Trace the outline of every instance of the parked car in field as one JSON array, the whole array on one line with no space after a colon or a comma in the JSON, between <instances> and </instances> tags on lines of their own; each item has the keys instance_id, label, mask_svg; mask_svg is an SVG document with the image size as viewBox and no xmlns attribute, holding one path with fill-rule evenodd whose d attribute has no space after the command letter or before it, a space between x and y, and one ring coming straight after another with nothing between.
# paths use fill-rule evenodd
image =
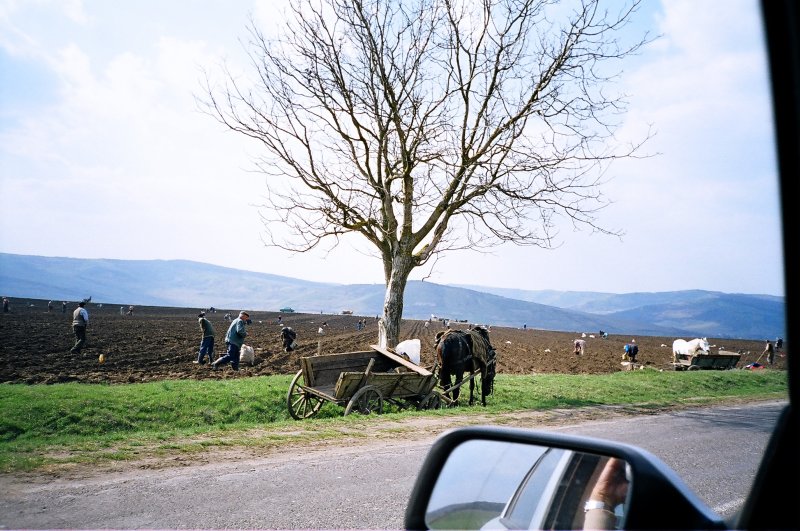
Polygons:
<instances>
[{"instance_id":1,"label":"parked car in field","mask_svg":"<svg viewBox=\"0 0 800 531\"><path fill-rule=\"evenodd\" d=\"M549 432L493 427L464 427L445 433L433 444L419 473L405 513L406 529L724 529L753 530L800 529L800 490L797 483L800 478L800 377L798 360L788 354L789 400L775 426L748 494L739 512L724 520L703 503L666 464L657 457L637 447L595 438L569 436ZM792 0L762 0L761 5L769 55L782 208L787 324L789 332L799 329L800 296L797 292L798 261L788 244L799 242L792 206L798 202L797 177L800 173L800 136L800 47L798 43L798 4ZM739 456L731 458L755 459L759 456Z\"/></svg>"},{"instance_id":2,"label":"parked car in field","mask_svg":"<svg viewBox=\"0 0 800 531\"><path fill-rule=\"evenodd\" d=\"M294 313L295 311L293 308L289 307L284 307L279 310L279 312L284 313Z\"/></svg>"}]
</instances>

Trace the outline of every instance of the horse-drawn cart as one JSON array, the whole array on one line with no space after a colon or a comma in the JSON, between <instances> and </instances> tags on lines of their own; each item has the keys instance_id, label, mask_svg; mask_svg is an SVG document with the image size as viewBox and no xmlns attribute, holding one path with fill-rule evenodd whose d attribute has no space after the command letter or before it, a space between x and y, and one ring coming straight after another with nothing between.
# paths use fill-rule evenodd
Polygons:
<instances>
[{"instance_id":1,"label":"horse-drawn cart","mask_svg":"<svg viewBox=\"0 0 800 531\"><path fill-rule=\"evenodd\" d=\"M326 401L345 407L344 416L353 412L382 414L385 401L401 408L414 407L418 409L429 409L441 407L442 396L435 388L438 380L433 373L387 350L371 344L373 350L322 355L301 358L301 368L291 382L287 395L287 406L291 416L298 420L315 416Z\"/></svg>"},{"instance_id":2,"label":"horse-drawn cart","mask_svg":"<svg viewBox=\"0 0 800 531\"><path fill-rule=\"evenodd\" d=\"M720 350L718 354L705 353L685 354L675 354L675 361L673 365L676 371L683 370L699 370L704 369L725 370L735 368L741 357L738 353Z\"/></svg>"}]
</instances>

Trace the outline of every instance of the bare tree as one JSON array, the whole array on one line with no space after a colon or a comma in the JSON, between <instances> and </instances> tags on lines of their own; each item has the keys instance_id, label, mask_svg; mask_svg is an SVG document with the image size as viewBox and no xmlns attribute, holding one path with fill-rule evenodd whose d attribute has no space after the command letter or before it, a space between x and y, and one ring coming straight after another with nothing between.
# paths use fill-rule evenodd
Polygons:
<instances>
[{"instance_id":1,"label":"bare tree","mask_svg":"<svg viewBox=\"0 0 800 531\"><path fill-rule=\"evenodd\" d=\"M576 0L565 6L546 0L305 0L292 6L282 34L270 39L251 20L247 48L256 77L244 81L226 71L224 84L215 86L207 79L201 102L202 108L229 128L261 142L265 154L256 160L257 168L268 176L266 203L261 213L266 229L266 244L299 252L309 251L326 239L336 245L344 234L358 233L374 246L383 262L386 292L378 341L381 346L394 346L398 340L405 286L411 272L442 252L458 249L480 249L506 242L550 248L556 243L558 218L566 218L575 226L614 236L621 233L600 226L596 215L608 202L600 191L609 161L636 156L644 140L629 145L615 141L613 134L625 106L624 94L606 94L619 72L619 61L636 52L646 41L645 35L624 46L621 34L639 4L637 0L611 13L597 0ZM279 238L269 230L274 221L290 229L290 238Z\"/></svg>"}]
</instances>

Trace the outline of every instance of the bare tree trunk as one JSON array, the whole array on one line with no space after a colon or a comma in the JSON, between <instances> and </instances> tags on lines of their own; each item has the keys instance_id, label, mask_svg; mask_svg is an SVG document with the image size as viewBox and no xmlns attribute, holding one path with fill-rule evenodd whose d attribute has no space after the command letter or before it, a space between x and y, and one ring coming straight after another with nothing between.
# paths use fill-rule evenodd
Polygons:
<instances>
[{"instance_id":1,"label":"bare tree trunk","mask_svg":"<svg viewBox=\"0 0 800 531\"><path fill-rule=\"evenodd\" d=\"M411 257L396 257L392 264L392 269L386 284L386 291L383 309L383 317L379 323L379 347L387 348L396 346L398 342L404 303L404 293L408 278L413 269Z\"/></svg>"}]
</instances>

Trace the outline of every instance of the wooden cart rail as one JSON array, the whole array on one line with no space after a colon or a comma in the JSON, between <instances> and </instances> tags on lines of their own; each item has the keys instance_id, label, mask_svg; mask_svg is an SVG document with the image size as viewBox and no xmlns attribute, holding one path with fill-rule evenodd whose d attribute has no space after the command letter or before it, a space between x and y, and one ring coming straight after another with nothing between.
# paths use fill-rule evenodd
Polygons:
<instances>
[{"instance_id":1,"label":"wooden cart rail","mask_svg":"<svg viewBox=\"0 0 800 531\"><path fill-rule=\"evenodd\" d=\"M341 373L334 392L335 398L340 399L351 397L362 387L369 385L380 391L383 396L389 398L404 398L427 394L432 389L431 380L435 386L435 379L434 375L426 376L411 372L391 373Z\"/></svg>"}]
</instances>

